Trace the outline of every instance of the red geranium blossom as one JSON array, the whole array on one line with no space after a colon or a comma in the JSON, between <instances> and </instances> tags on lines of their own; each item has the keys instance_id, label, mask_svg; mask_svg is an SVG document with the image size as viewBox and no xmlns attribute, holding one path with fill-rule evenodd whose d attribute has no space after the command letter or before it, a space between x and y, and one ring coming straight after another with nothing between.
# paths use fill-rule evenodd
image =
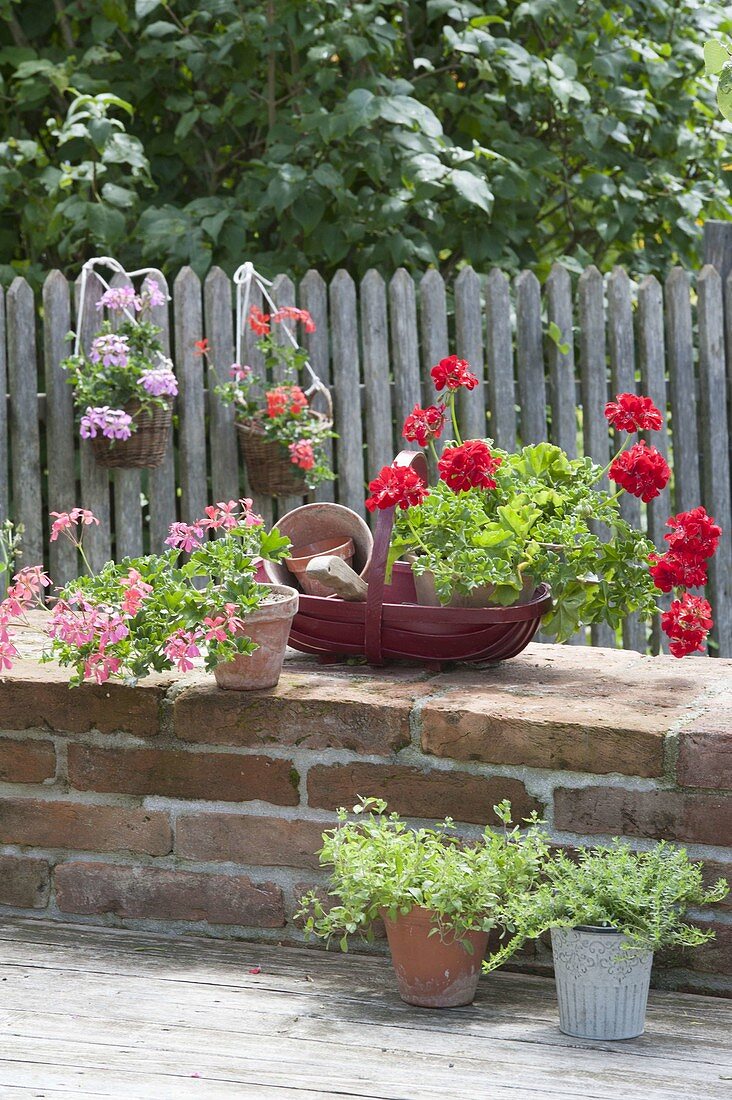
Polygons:
<instances>
[{"instance_id":1,"label":"red geranium blossom","mask_svg":"<svg viewBox=\"0 0 732 1100\"><path fill-rule=\"evenodd\" d=\"M492 454L487 444L480 440L470 440L459 446L446 449L438 461L439 477L455 492L466 491L471 488L494 489L497 484L492 475L502 462L501 457Z\"/></svg>"},{"instance_id":2,"label":"red geranium blossom","mask_svg":"<svg viewBox=\"0 0 732 1100\"><path fill-rule=\"evenodd\" d=\"M669 518L666 525L673 530L665 537L674 553L704 559L712 557L717 549L722 530L707 513L703 505L689 511L680 513Z\"/></svg>"},{"instance_id":3,"label":"red geranium blossom","mask_svg":"<svg viewBox=\"0 0 732 1100\"><path fill-rule=\"evenodd\" d=\"M705 642L713 623L710 604L706 599L686 593L682 599L673 601L668 611L663 614L661 620L662 628L671 640L670 653L679 658L696 651L703 651Z\"/></svg>"},{"instance_id":4,"label":"red geranium blossom","mask_svg":"<svg viewBox=\"0 0 732 1100\"><path fill-rule=\"evenodd\" d=\"M663 422L662 414L654 404L651 398L630 393L617 394L616 402L609 402L605 407L604 413L611 425L617 429L629 432L660 430Z\"/></svg>"},{"instance_id":5,"label":"red geranium blossom","mask_svg":"<svg viewBox=\"0 0 732 1100\"><path fill-rule=\"evenodd\" d=\"M209 343L208 338L204 338L195 342L194 346L197 355L207 355L209 352Z\"/></svg>"},{"instance_id":6,"label":"red geranium blossom","mask_svg":"<svg viewBox=\"0 0 732 1100\"><path fill-rule=\"evenodd\" d=\"M403 431L403 437L409 441L415 441L422 447L426 447L429 441L439 438L444 428L445 422L445 411L443 407L434 405L425 408L415 405L413 411L405 420Z\"/></svg>"},{"instance_id":7,"label":"red geranium blossom","mask_svg":"<svg viewBox=\"0 0 732 1100\"><path fill-rule=\"evenodd\" d=\"M377 509L383 510L397 506L403 510L421 504L429 495L429 491L420 477L411 467L393 465L384 466L377 477L369 483L369 489L372 495L365 502L367 508L372 512Z\"/></svg>"},{"instance_id":8,"label":"red geranium blossom","mask_svg":"<svg viewBox=\"0 0 732 1100\"><path fill-rule=\"evenodd\" d=\"M303 323L306 333L312 333L316 331L316 326L309 311L289 306L285 306L277 309L271 319L274 323L281 323L286 320L294 320Z\"/></svg>"},{"instance_id":9,"label":"red geranium blossom","mask_svg":"<svg viewBox=\"0 0 732 1100\"><path fill-rule=\"evenodd\" d=\"M668 482L671 472L669 467L662 455L654 448L649 446L641 439L628 450L618 455L611 464L609 471L609 477L632 495L647 502L659 495Z\"/></svg>"},{"instance_id":10,"label":"red geranium blossom","mask_svg":"<svg viewBox=\"0 0 732 1100\"><path fill-rule=\"evenodd\" d=\"M284 385L276 387L265 395L267 403L267 415L274 418L283 415L288 412L292 415L297 415L308 406L308 399L300 387L296 385Z\"/></svg>"},{"instance_id":11,"label":"red geranium blossom","mask_svg":"<svg viewBox=\"0 0 732 1100\"><path fill-rule=\"evenodd\" d=\"M309 470L313 468L315 464L315 459L313 447L309 442L301 440L288 445L292 463L304 470Z\"/></svg>"},{"instance_id":12,"label":"red geranium blossom","mask_svg":"<svg viewBox=\"0 0 732 1100\"><path fill-rule=\"evenodd\" d=\"M472 391L478 384L478 378L470 371L468 362L453 355L443 359L430 370L436 388L439 392L446 387L450 390L456 390L462 387Z\"/></svg>"},{"instance_id":13,"label":"red geranium blossom","mask_svg":"<svg viewBox=\"0 0 732 1100\"><path fill-rule=\"evenodd\" d=\"M649 558L651 565L649 571L655 585L660 591L668 593L677 587L687 588L704 586L707 582L707 570L705 561L695 557L687 556L670 551L662 555L651 554Z\"/></svg>"},{"instance_id":14,"label":"red geranium blossom","mask_svg":"<svg viewBox=\"0 0 732 1100\"><path fill-rule=\"evenodd\" d=\"M270 314L266 314L257 306L252 306L250 311L249 322L250 327L255 334L260 335L265 335L269 334L270 330L269 322L270 318Z\"/></svg>"}]
</instances>

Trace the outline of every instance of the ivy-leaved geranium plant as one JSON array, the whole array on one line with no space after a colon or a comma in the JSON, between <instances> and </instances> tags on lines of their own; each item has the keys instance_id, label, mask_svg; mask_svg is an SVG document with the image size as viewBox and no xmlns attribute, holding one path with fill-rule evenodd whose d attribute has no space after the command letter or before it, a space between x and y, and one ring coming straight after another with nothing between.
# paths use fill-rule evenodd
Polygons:
<instances>
[{"instance_id":1,"label":"ivy-leaved geranium plant","mask_svg":"<svg viewBox=\"0 0 732 1100\"><path fill-rule=\"evenodd\" d=\"M171 360L164 355L159 337L161 329L150 321L150 310L165 303L166 298L154 280L147 276L139 293L131 286L113 287L106 290L95 304L98 311L106 309L117 312L122 319L114 328L109 320L102 322L87 352L71 355L62 362L74 391L74 401L79 419L80 435L85 439L101 436L111 441L128 439L136 429L136 414L169 404L178 391L177 381Z\"/></svg>"},{"instance_id":2,"label":"ivy-leaved geranium plant","mask_svg":"<svg viewBox=\"0 0 732 1100\"><path fill-rule=\"evenodd\" d=\"M291 545L276 529L266 533L261 518L252 512L250 499L217 503L205 509L205 516L191 524L175 523L170 527L167 552L106 563L98 573L78 576L58 593L47 630L51 642L46 657L73 669L72 684L90 680L100 684L115 676L132 683L152 671L189 671L199 656L208 671L238 655L252 653L256 647L247 634L246 615L258 609L269 594L269 587L255 581L257 559L282 560ZM79 550L84 561L83 529L98 521L88 510L76 509L69 513L56 513L50 539L67 536Z\"/></svg>"},{"instance_id":3,"label":"ivy-leaved geranium plant","mask_svg":"<svg viewBox=\"0 0 732 1100\"><path fill-rule=\"evenodd\" d=\"M690 860L685 849L662 841L647 851L637 852L616 838L611 844L590 848L580 848L573 858L563 852L554 853L545 865L542 884L530 896L512 906L511 922L516 931L514 939L505 949L512 954L528 939L534 939L552 928L603 927L623 933L626 939L622 949L634 951L655 951L665 947L696 947L715 937L713 931L701 928L686 919L687 911L717 904L729 893L729 884L722 878L709 888L704 887L702 864Z\"/></svg>"},{"instance_id":4,"label":"ivy-leaved geranium plant","mask_svg":"<svg viewBox=\"0 0 732 1100\"><path fill-rule=\"evenodd\" d=\"M281 445L283 453L302 473L306 485L311 488L335 476L328 464L325 448L326 440L334 437L329 419L312 408L311 402L299 383L308 360L307 351L286 339L278 340L276 327L285 324L301 324L306 333L315 332L315 324L309 312L295 307L281 307L270 315L253 305L248 316L249 327L259 338L256 345L262 359L262 368L256 372L248 365L235 363L229 368L229 378L214 388L224 404L234 407L238 420L260 430L267 440ZM208 340L203 340L196 344L202 355L209 356ZM276 376L280 381L274 386L270 382Z\"/></svg>"},{"instance_id":5,"label":"ivy-leaved geranium plant","mask_svg":"<svg viewBox=\"0 0 732 1100\"><path fill-rule=\"evenodd\" d=\"M324 833L320 864L331 867L328 901L326 905L315 890L302 897L299 917L305 918L305 931L327 940L338 938L342 950L346 952L350 935L356 934L370 942L373 938L373 923L385 912L393 919L419 906L435 913L433 935L453 934L470 951L466 933L499 929L502 936L514 931L513 905L536 887L549 845L535 813L526 821L524 830L511 824L511 806L506 800L493 809L503 828L495 830L487 827L478 842L463 842L455 835L453 821L448 818L431 828L412 829L397 813L388 813L385 801L375 798L363 798L353 810L354 819L343 808L338 811L339 826Z\"/></svg>"},{"instance_id":6,"label":"ivy-leaved geranium plant","mask_svg":"<svg viewBox=\"0 0 732 1100\"><path fill-rule=\"evenodd\" d=\"M368 510L396 508L390 562L411 554L415 575L431 572L439 601L448 604L455 592L466 595L485 587L491 604L508 605L517 602L526 588L543 581L551 586L554 604L542 621L542 630L564 642L581 626L604 621L616 630L633 611L648 619L657 612L657 592L674 592L675 598L661 620L675 657L703 649L713 621L708 600L687 590L707 583L707 563L717 549L721 531L702 506L669 518L668 551L659 555L645 534L621 516L619 500L624 491L647 502L661 494L672 474L662 454L643 440L632 441L635 433L660 430L663 417L650 398L624 392L604 408L610 426L627 436L609 466L602 469L588 457L572 459L550 442L530 445L513 454L495 447L490 439L462 441L455 413L456 395L460 389L473 390L478 383L467 362L450 355L431 370L439 398L430 408L416 407L404 423L404 438L432 449L439 473L438 485L429 489L413 469L395 464L383 468L369 486ZM438 457L434 444L451 418L455 437ZM605 473L617 488L612 493L601 486Z\"/></svg>"}]
</instances>

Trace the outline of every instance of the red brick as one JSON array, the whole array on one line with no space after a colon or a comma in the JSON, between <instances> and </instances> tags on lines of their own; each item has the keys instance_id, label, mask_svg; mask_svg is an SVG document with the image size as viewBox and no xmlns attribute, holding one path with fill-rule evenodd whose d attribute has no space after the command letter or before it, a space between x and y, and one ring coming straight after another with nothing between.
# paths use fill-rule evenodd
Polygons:
<instances>
[{"instance_id":1,"label":"red brick","mask_svg":"<svg viewBox=\"0 0 732 1100\"><path fill-rule=\"evenodd\" d=\"M661 790L643 791L604 787L591 787L583 789L558 788L554 794L554 825L559 829L576 833L622 835L724 846L732 845L732 796L700 794Z\"/></svg>"},{"instance_id":2,"label":"red brick","mask_svg":"<svg viewBox=\"0 0 732 1100\"><path fill-rule=\"evenodd\" d=\"M187 815L178 818L176 826L176 854L184 858L206 861L227 861L246 864L295 867L319 867L319 861L316 853L322 846L322 834L327 825L307 820L211 813Z\"/></svg>"},{"instance_id":3,"label":"red brick","mask_svg":"<svg viewBox=\"0 0 732 1100\"><path fill-rule=\"evenodd\" d=\"M19 730L38 728L61 732L80 733L96 730L106 733L117 731L129 732L139 737L153 737L159 733L160 709L164 693L164 686L140 684L134 687L112 683L101 685L85 684L76 688L69 688L68 683L52 666L32 666L21 670L23 678L6 678L0 682L0 722L4 730Z\"/></svg>"},{"instance_id":4,"label":"red brick","mask_svg":"<svg viewBox=\"0 0 732 1100\"><path fill-rule=\"evenodd\" d=\"M60 911L84 915L112 913L123 918L178 920L253 927L283 927L285 920L281 889L273 883L253 883L246 875L231 876L84 862L69 862L57 866L55 873L56 897Z\"/></svg>"},{"instance_id":5,"label":"red brick","mask_svg":"<svg viewBox=\"0 0 732 1100\"><path fill-rule=\"evenodd\" d=\"M24 908L45 908L48 902L49 888L49 864L42 859L3 856L0 859L0 904Z\"/></svg>"},{"instance_id":6,"label":"red brick","mask_svg":"<svg viewBox=\"0 0 732 1100\"><path fill-rule=\"evenodd\" d=\"M258 799L279 805L296 805L299 800L297 775L291 762L262 756L215 753L196 753L180 750L138 749L109 749L80 744L70 744L68 759L69 782L77 789L119 793L160 795L173 798L242 801Z\"/></svg>"},{"instance_id":7,"label":"red brick","mask_svg":"<svg viewBox=\"0 0 732 1100\"><path fill-rule=\"evenodd\" d=\"M653 724L642 711L611 706L607 709L594 698L567 698L535 690L518 694L487 688L469 692L462 687L427 702L421 712L423 751L434 755L459 760L588 772L599 774L614 773L642 776L660 776L664 771L664 736L672 716L664 710Z\"/></svg>"},{"instance_id":8,"label":"red brick","mask_svg":"<svg viewBox=\"0 0 732 1100\"><path fill-rule=\"evenodd\" d=\"M732 789L732 707L726 702L717 705L682 729L679 736L679 751L677 769L679 783L686 786L720 789Z\"/></svg>"},{"instance_id":9,"label":"red brick","mask_svg":"<svg viewBox=\"0 0 732 1100\"><path fill-rule=\"evenodd\" d=\"M56 766L56 757L54 745L51 741L16 741L9 739L0 739L0 781L15 783L40 783L55 776Z\"/></svg>"},{"instance_id":10,"label":"red brick","mask_svg":"<svg viewBox=\"0 0 732 1100\"><path fill-rule=\"evenodd\" d=\"M90 805L52 800L18 799L1 799L0 804L0 842L51 848L64 848L88 851L129 851L157 855L168 854L172 848L172 835L168 817L165 813L109 806Z\"/></svg>"},{"instance_id":11,"label":"red brick","mask_svg":"<svg viewBox=\"0 0 732 1100\"><path fill-rule=\"evenodd\" d=\"M410 739L409 716L415 701L428 688L421 680L392 677L385 680L327 677L313 673L306 675L284 673L276 689L265 692L222 692L211 686L196 686L182 693L175 701L174 715L176 736L185 741L248 746L291 745L309 749L340 748L367 754L388 754L407 745Z\"/></svg>"},{"instance_id":12,"label":"red brick","mask_svg":"<svg viewBox=\"0 0 732 1100\"><path fill-rule=\"evenodd\" d=\"M506 798L512 802L514 820L522 819L533 810L541 811L542 805L528 794L522 782L511 778L485 778L461 772L423 771L412 767L386 766L364 763L312 767L308 774L308 797L310 806L328 809L353 806L360 795L381 797L387 801L390 809L410 817L438 819L447 816L466 823L496 823L491 807Z\"/></svg>"}]
</instances>

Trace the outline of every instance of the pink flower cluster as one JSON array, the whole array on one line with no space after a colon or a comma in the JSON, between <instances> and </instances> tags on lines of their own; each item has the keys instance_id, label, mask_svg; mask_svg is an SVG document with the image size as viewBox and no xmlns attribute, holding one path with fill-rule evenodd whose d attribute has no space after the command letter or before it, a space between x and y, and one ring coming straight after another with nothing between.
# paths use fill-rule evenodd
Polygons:
<instances>
[{"instance_id":1,"label":"pink flower cluster","mask_svg":"<svg viewBox=\"0 0 732 1100\"><path fill-rule=\"evenodd\" d=\"M147 307L155 307L164 305L167 299L157 283L148 275L144 281L139 295L132 286L115 287L107 289L96 303L96 308L99 312L105 308L121 311L125 309L138 312Z\"/></svg>"},{"instance_id":2,"label":"pink flower cluster","mask_svg":"<svg viewBox=\"0 0 732 1100\"><path fill-rule=\"evenodd\" d=\"M129 636L129 628L122 613L113 609L93 606L86 601L80 593L76 593L68 600L58 600L54 607L51 621L46 630L52 639L58 638L65 643L78 648L93 644L94 650L86 656L84 667L84 678L93 680L99 684L106 682L110 677L118 672L121 666L121 658L108 652L108 647Z\"/></svg>"},{"instance_id":3,"label":"pink flower cluster","mask_svg":"<svg viewBox=\"0 0 732 1100\"><path fill-rule=\"evenodd\" d=\"M6 597L0 604L0 670L10 670L18 652L12 640L14 636L11 626L11 620L21 618L27 610L35 606L43 606L43 589L49 587L52 582L40 565L22 569L13 578L13 582L8 588Z\"/></svg>"},{"instance_id":4,"label":"pink flower cluster","mask_svg":"<svg viewBox=\"0 0 732 1100\"><path fill-rule=\"evenodd\" d=\"M250 527L262 525L262 518L252 511L252 501L249 497L238 500L223 501L207 507L204 516L190 524L175 522L170 526L168 537L165 541L167 546L189 553L203 545L204 531L229 530L238 526Z\"/></svg>"},{"instance_id":5,"label":"pink flower cluster","mask_svg":"<svg viewBox=\"0 0 732 1100\"><path fill-rule=\"evenodd\" d=\"M189 671L194 667L193 658L200 656L200 643L224 642L244 632L245 624L238 613L236 604L226 603L222 612L205 618L200 626L190 630L180 629L169 637L164 646L165 655L181 673Z\"/></svg>"},{"instance_id":6,"label":"pink flower cluster","mask_svg":"<svg viewBox=\"0 0 732 1100\"><path fill-rule=\"evenodd\" d=\"M178 392L177 380L170 366L160 366L143 372L139 380L140 385L152 396L175 396Z\"/></svg>"},{"instance_id":7,"label":"pink flower cluster","mask_svg":"<svg viewBox=\"0 0 732 1100\"><path fill-rule=\"evenodd\" d=\"M132 417L122 409L112 409L106 405L102 407L87 407L85 415L80 419L80 436L85 439L95 438L99 432L106 438L113 440L127 440L131 435Z\"/></svg>"},{"instance_id":8,"label":"pink flower cluster","mask_svg":"<svg viewBox=\"0 0 732 1100\"><path fill-rule=\"evenodd\" d=\"M93 340L89 354L89 359L94 363L102 363L104 367L111 366L126 367L129 359L130 350L127 337L116 333L100 334Z\"/></svg>"},{"instance_id":9,"label":"pink flower cluster","mask_svg":"<svg viewBox=\"0 0 732 1100\"><path fill-rule=\"evenodd\" d=\"M90 510L78 507L68 512L51 511L50 515L55 518L51 528L50 542L56 541L62 532L73 541L78 542L74 530L79 524L83 527L94 524L99 525L99 521Z\"/></svg>"}]
</instances>

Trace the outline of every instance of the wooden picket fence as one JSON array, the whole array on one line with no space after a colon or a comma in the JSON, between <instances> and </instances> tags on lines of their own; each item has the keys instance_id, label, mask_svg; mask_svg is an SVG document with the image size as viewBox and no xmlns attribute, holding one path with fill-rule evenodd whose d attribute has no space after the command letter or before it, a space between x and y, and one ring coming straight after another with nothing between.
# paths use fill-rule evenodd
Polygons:
<instances>
[{"instance_id":1,"label":"wooden picket fence","mask_svg":"<svg viewBox=\"0 0 732 1100\"><path fill-rule=\"evenodd\" d=\"M400 425L415 404L431 401L430 367L452 351L467 359L481 381L476 392L461 395L464 435L492 437L501 448L549 439L574 456L583 452L605 466L612 446L602 408L611 393L636 390L650 395L671 417L652 442L673 460L674 484L647 507L632 498L622 501L626 518L646 523L651 538L661 547L668 514L703 503L727 532L711 570L709 593L715 609L715 653L732 655L732 562L728 401L732 386L724 345L732 352L732 281L724 288L718 270L707 265L696 276L674 267L663 285L652 276L636 284L620 267L607 277L591 266L576 281L556 264L543 287L529 270L511 281L497 269L484 278L466 266L448 289L438 271L429 270L417 281L400 269L387 281L373 269L357 285L346 270L338 271L328 286L317 271L309 271L296 287L288 276L278 275L272 290L277 304L307 307L318 326L306 339L312 366L333 391L337 437L332 449L338 480L320 487L313 499L336 500L363 514L365 483L401 448ZM47 276L39 302L26 281L17 277L5 294L0 319L0 381L9 397L0 410L0 516L25 525L22 565L46 560L57 584L75 576L80 566L74 548L63 538L48 546L49 512L83 504L102 521L87 533L87 550L93 569L109 558L161 549L171 521L198 517L208 502L237 497L247 492L231 410L223 407L213 392L214 381L194 342L207 336L213 361L225 373L234 359L234 294L230 279L215 267L202 283L191 269L183 269L173 283L170 306L158 308L156 317L179 377L174 443L163 466L151 472L102 470L75 428L71 389L59 364L68 351L66 335L73 326L74 287L56 270ZM623 626L623 646L636 649L659 648L659 635L632 617ZM267 522L302 501L255 500ZM591 630L593 644L616 645L612 631L602 625ZM253 335L248 333L245 361L258 367ZM84 339L90 340L96 318L88 314ZM557 341L548 337L552 321L562 335Z\"/></svg>"}]
</instances>

